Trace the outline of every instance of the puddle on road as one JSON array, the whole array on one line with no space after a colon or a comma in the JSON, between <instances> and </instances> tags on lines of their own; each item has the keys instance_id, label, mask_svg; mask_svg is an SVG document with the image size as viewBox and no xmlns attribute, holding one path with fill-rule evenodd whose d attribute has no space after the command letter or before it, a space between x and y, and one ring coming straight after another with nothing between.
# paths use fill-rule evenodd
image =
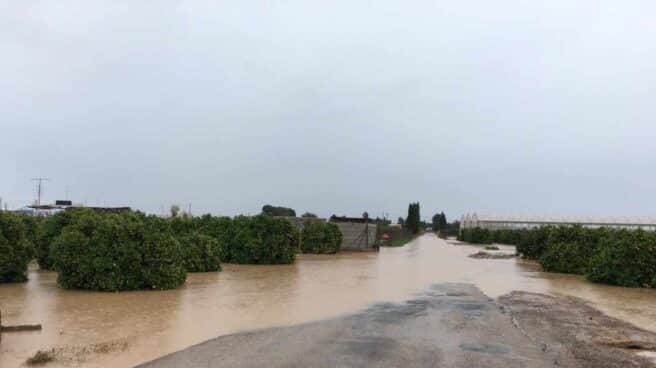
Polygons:
<instances>
[{"instance_id":1,"label":"puddle on road","mask_svg":"<svg viewBox=\"0 0 656 368\"><path fill-rule=\"evenodd\" d=\"M401 248L385 248L379 253L346 253L338 255L301 255L295 265L275 266L253 266L223 265L224 271L219 273L190 274L185 286L175 290L155 292L100 293L62 290L56 286L56 273L31 270L29 283L23 284L0 285L0 304L4 324L42 323L42 332L4 334L0 346L0 367L16 367L39 349L55 349L61 353L57 362L47 366L129 367L187 347L218 336L239 331L300 323L356 311L376 301L401 301L427 289L431 283L460 282L473 283L489 296L494 298L514 290L519 290L580 297L607 314L656 332L656 290L632 289L592 284L577 276L542 273L534 263L513 260L472 259L467 257L481 248L464 245L455 246L432 235L426 235ZM97 349L93 346L115 346L122 349Z\"/></svg>"}]
</instances>

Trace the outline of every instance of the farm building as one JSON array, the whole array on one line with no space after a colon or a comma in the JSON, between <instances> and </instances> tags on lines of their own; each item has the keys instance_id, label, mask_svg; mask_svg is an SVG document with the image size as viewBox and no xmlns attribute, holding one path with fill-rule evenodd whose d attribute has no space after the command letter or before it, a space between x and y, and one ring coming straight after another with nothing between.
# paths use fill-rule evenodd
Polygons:
<instances>
[{"instance_id":1,"label":"farm building","mask_svg":"<svg viewBox=\"0 0 656 368\"><path fill-rule=\"evenodd\" d=\"M353 251L378 251L377 234L378 224L374 221L364 218L354 218L331 216L330 221L338 226L343 235L342 250Z\"/></svg>"}]
</instances>

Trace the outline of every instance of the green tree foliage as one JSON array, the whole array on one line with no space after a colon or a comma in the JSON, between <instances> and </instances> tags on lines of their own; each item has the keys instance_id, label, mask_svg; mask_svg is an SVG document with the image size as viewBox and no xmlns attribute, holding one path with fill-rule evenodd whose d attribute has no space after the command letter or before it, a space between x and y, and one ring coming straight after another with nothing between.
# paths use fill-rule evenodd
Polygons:
<instances>
[{"instance_id":1,"label":"green tree foliage","mask_svg":"<svg viewBox=\"0 0 656 368\"><path fill-rule=\"evenodd\" d=\"M564 225L562 226L547 226L531 229L503 230L488 231L495 242L517 245L517 252L526 258L538 260L545 271L585 275L591 281L631 287L656 287L656 233L640 230L619 230L607 228L585 228L579 225ZM461 239L473 243L480 242L485 229L463 229Z\"/></svg>"},{"instance_id":2,"label":"green tree foliage","mask_svg":"<svg viewBox=\"0 0 656 368\"><path fill-rule=\"evenodd\" d=\"M545 271L563 273L584 274L588 267L589 260L590 260L583 244L574 242L560 242L549 244L545 251L539 259L540 263Z\"/></svg>"},{"instance_id":3,"label":"green tree foliage","mask_svg":"<svg viewBox=\"0 0 656 368\"><path fill-rule=\"evenodd\" d=\"M615 234L602 238L599 243L597 250L590 261L587 276L591 281L633 287L656 287L656 234L640 230L634 231L621 230Z\"/></svg>"},{"instance_id":4,"label":"green tree foliage","mask_svg":"<svg viewBox=\"0 0 656 368\"><path fill-rule=\"evenodd\" d=\"M341 249L341 244L343 239L343 235L336 224L319 221L306 221L303 226L303 229L301 235L300 248L302 253L329 254L338 253Z\"/></svg>"},{"instance_id":5,"label":"green tree foliage","mask_svg":"<svg viewBox=\"0 0 656 368\"><path fill-rule=\"evenodd\" d=\"M518 243L504 243L507 244L516 245L517 253L528 259L536 260L540 258L547 248L549 239L549 234L552 228L547 226L534 229L530 229L514 230L519 233Z\"/></svg>"},{"instance_id":6,"label":"green tree foliage","mask_svg":"<svg viewBox=\"0 0 656 368\"><path fill-rule=\"evenodd\" d=\"M34 258L36 255L36 248L39 238L42 226L43 218L38 217L29 215L19 215L19 217L22 221L25 226L26 231L26 235L31 246L32 251L31 258Z\"/></svg>"},{"instance_id":7,"label":"green tree foliage","mask_svg":"<svg viewBox=\"0 0 656 368\"><path fill-rule=\"evenodd\" d=\"M28 236L28 229L23 220L20 216L4 211L0 211L0 283L11 282L22 282L27 280L27 266L33 254L33 247Z\"/></svg>"},{"instance_id":8,"label":"green tree foliage","mask_svg":"<svg viewBox=\"0 0 656 368\"><path fill-rule=\"evenodd\" d=\"M171 228L172 233L180 243L182 248L185 267L188 272L209 272L220 271L220 243L218 239L221 233L217 226L220 220L208 214L201 217L192 217L185 214L181 216L170 217L168 221Z\"/></svg>"},{"instance_id":9,"label":"green tree foliage","mask_svg":"<svg viewBox=\"0 0 656 368\"><path fill-rule=\"evenodd\" d=\"M175 236L182 236L190 234L199 230L201 226L202 222L202 218L194 218L188 215L179 216L171 217L168 220L172 231Z\"/></svg>"},{"instance_id":10,"label":"green tree foliage","mask_svg":"<svg viewBox=\"0 0 656 368\"><path fill-rule=\"evenodd\" d=\"M293 209L279 206L265 205L262 209L262 214L263 214L271 216L280 216L295 217L296 213Z\"/></svg>"},{"instance_id":11,"label":"green tree foliage","mask_svg":"<svg viewBox=\"0 0 656 368\"><path fill-rule=\"evenodd\" d=\"M610 235L612 231L606 228L594 229L584 228L579 225L572 226L558 226L550 228L547 246L539 259L541 264L545 270L555 272L579 274L586 274L589 268L589 263L592 257L595 253L600 240Z\"/></svg>"},{"instance_id":12,"label":"green tree foliage","mask_svg":"<svg viewBox=\"0 0 656 368\"><path fill-rule=\"evenodd\" d=\"M51 246L53 242L61 233L64 228L73 222L75 215L79 210L73 211L63 211L59 212L54 215L49 217L42 221L40 228L37 232L36 249L36 257L41 269L48 270L52 270L54 265L50 255L51 251Z\"/></svg>"},{"instance_id":13,"label":"green tree foliage","mask_svg":"<svg viewBox=\"0 0 656 368\"><path fill-rule=\"evenodd\" d=\"M399 217L397 221L397 224L403 226L401 227L405 227L405 219L403 217Z\"/></svg>"},{"instance_id":14,"label":"green tree foliage","mask_svg":"<svg viewBox=\"0 0 656 368\"><path fill-rule=\"evenodd\" d=\"M493 241L493 235L491 231L487 229L483 229L478 227L475 228L463 229L460 240L466 242L474 244L491 244Z\"/></svg>"},{"instance_id":15,"label":"green tree foliage","mask_svg":"<svg viewBox=\"0 0 656 368\"><path fill-rule=\"evenodd\" d=\"M421 205L417 202L413 203L410 203L408 209L408 214L407 218L405 222L405 226L412 231L413 234L418 234L420 230L421 225L420 206Z\"/></svg>"},{"instance_id":16,"label":"green tree foliage","mask_svg":"<svg viewBox=\"0 0 656 368\"><path fill-rule=\"evenodd\" d=\"M493 242L503 244L515 245L519 244L521 237L522 231L520 230L503 229L490 232L492 233Z\"/></svg>"},{"instance_id":17,"label":"green tree foliage","mask_svg":"<svg viewBox=\"0 0 656 368\"><path fill-rule=\"evenodd\" d=\"M220 262L221 262L220 256L221 248L218 240L209 236L200 234L199 232L193 232L188 234L176 237L180 243L182 249L184 266L187 272L213 272L221 270Z\"/></svg>"},{"instance_id":18,"label":"green tree foliage","mask_svg":"<svg viewBox=\"0 0 656 368\"><path fill-rule=\"evenodd\" d=\"M144 289L173 289L185 282L186 274L181 245L173 236L169 223L163 219L138 213L111 214L101 215L89 210L82 210L74 214L73 220L54 241L51 248L51 257L59 274L58 282L63 288L109 291Z\"/></svg>"},{"instance_id":19,"label":"green tree foliage","mask_svg":"<svg viewBox=\"0 0 656 368\"><path fill-rule=\"evenodd\" d=\"M253 264L288 264L294 262L299 238L298 230L286 219L263 215L253 217L239 216L232 219L223 219L221 224L215 225L218 230L219 241L221 245L221 259L228 263Z\"/></svg>"},{"instance_id":20,"label":"green tree foliage","mask_svg":"<svg viewBox=\"0 0 656 368\"><path fill-rule=\"evenodd\" d=\"M219 242L219 255L222 261L229 262L228 248L233 241L234 235L234 231L232 218L228 217L215 217L208 214L195 219L197 228L200 233L215 239Z\"/></svg>"}]
</instances>

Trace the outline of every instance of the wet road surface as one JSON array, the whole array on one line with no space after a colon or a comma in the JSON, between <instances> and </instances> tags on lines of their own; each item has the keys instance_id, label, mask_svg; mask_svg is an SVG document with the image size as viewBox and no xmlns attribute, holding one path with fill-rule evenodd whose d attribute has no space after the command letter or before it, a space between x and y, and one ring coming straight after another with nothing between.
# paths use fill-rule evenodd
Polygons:
<instances>
[{"instance_id":1,"label":"wet road surface","mask_svg":"<svg viewBox=\"0 0 656 368\"><path fill-rule=\"evenodd\" d=\"M283 327L220 337L143 365L138 368L173 368L177 367L200 368L314 367L325 368L341 367L470 368L544 368L548 367L583 368L621 367L626 368L647 368L653 366L650 361L637 355L630 349L620 349L613 345L641 342L646 347L656 345L656 334L639 330L604 316L592 309L565 298L553 298L535 294L515 293L502 298L506 304L500 304L482 294L475 286L464 284L437 284L421 295L401 303L378 303L352 315L289 327Z\"/></svg>"}]
</instances>

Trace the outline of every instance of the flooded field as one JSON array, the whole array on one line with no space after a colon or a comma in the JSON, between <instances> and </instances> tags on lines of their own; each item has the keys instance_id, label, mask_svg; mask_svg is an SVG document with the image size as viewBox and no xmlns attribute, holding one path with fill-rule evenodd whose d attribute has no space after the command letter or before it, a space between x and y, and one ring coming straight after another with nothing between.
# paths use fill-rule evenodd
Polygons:
<instances>
[{"instance_id":1,"label":"flooded field","mask_svg":"<svg viewBox=\"0 0 656 368\"><path fill-rule=\"evenodd\" d=\"M99 293L62 290L56 286L56 273L31 270L28 284L0 285L0 304L4 324L42 323L42 332L3 334L0 346L0 367L17 367L38 349L56 349L59 360L49 366L129 367L184 348L214 337L239 331L300 323L339 315L354 311L380 300L400 301L426 289L430 284L442 282L472 282L490 297L497 297L514 290L576 296L590 302L595 307L612 316L622 319L656 332L656 290L630 289L592 284L576 276L541 273L535 264L514 260L493 260L467 258L481 248L465 245L455 245L428 234L402 248L382 249L380 253L347 253L338 255L300 256L293 266L248 266L224 265L224 272L189 275L186 285L176 290L156 292Z\"/></svg>"}]
</instances>

